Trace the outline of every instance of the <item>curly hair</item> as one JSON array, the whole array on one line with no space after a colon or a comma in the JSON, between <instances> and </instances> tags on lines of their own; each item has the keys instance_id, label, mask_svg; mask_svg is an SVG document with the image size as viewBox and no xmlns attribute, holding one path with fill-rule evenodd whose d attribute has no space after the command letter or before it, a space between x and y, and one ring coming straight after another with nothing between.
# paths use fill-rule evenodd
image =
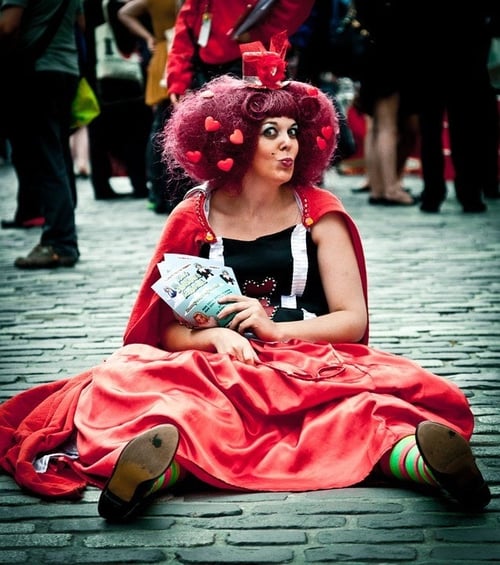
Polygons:
<instances>
[{"instance_id":1,"label":"curly hair","mask_svg":"<svg viewBox=\"0 0 500 565\"><path fill-rule=\"evenodd\" d=\"M276 90L255 88L250 86L241 79L225 75L208 82L202 89L188 93L176 107L166 125L161 138L164 159L172 174L180 167L195 181L208 182L211 188L226 186L236 187L250 166L259 138L261 122L268 117L287 117L296 121L298 125L299 154L296 159L293 176L289 184L293 186L306 186L319 182L330 163L336 144L339 129L337 113L331 100L317 88L309 84L293 81Z\"/></svg>"}]
</instances>

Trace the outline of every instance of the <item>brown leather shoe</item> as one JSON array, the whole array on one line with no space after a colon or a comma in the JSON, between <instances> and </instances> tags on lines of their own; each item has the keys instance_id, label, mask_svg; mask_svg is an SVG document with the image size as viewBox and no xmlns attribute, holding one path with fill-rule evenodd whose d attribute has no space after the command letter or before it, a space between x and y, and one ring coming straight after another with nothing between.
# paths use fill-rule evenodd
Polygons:
<instances>
[{"instance_id":1,"label":"brown leather shoe","mask_svg":"<svg viewBox=\"0 0 500 565\"><path fill-rule=\"evenodd\" d=\"M105 519L112 522L123 522L133 519L151 500L152 495L148 494L156 480L164 474L173 461L179 442L179 433L176 427L170 424L163 424L144 432L129 442L122 451L111 475L100 496L98 503L98 513Z\"/></svg>"},{"instance_id":2,"label":"brown leather shoe","mask_svg":"<svg viewBox=\"0 0 500 565\"><path fill-rule=\"evenodd\" d=\"M44 246L38 243L28 255L27 257L18 257L13 264L20 269L37 269L63 267L73 267L79 258L76 256L69 256L59 255L52 246Z\"/></svg>"},{"instance_id":3,"label":"brown leather shoe","mask_svg":"<svg viewBox=\"0 0 500 565\"><path fill-rule=\"evenodd\" d=\"M477 466L468 441L452 429L436 422L424 421L417 426L416 434L416 442L424 461L441 487L468 510L476 511L481 510L487 506L491 499L490 490Z\"/></svg>"}]
</instances>

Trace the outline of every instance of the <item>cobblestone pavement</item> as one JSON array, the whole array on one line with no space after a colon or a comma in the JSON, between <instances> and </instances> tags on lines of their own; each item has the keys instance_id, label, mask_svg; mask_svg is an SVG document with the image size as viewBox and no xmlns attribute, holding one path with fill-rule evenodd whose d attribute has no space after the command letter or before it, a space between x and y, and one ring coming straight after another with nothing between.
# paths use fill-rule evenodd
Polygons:
<instances>
[{"instance_id":1,"label":"cobblestone pavement","mask_svg":"<svg viewBox=\"0 0 500 565\"><path fill-rule=\"evenodd\" d=\"M416 208L391 208L368 206L366 195L351 193L351 188L362 183L362 178L331 173L325 184L339 195L358 224L364 239L369 275L373 346L410 357L427 368L459 384L468 396L478 423L472 441L481 468L492 487L493 499L485 514L463 514L448 499L398 485L371 485L322 492L237 494L207 489L201 485L158 498L144 517L129 525L111 527L96 514L97 489L88 488L81 502L45 502L20 491L9 476L0 475L0 563L102 564L155 563L163 564L372 563L463 564L500 563L500 202L490 202L487 214L464 215L451 193L439 215L425 215ZM144 200L94 201L89 181L79 181L77 216L82 261L73 269L23 273L12 266L15 258L26 253L38 242L39 230L1 230L0 341L0 401L35 384L76 374L103 360L121 344L121 336L141 278L165 218L148 210ZM0 217L12 218L15 204L15 181L9 166L0 167ZM408 185L419 192L420 179L408 176ZM125 179L113 179L119 191L128 191Z\"/></svg>"}]
</instances>

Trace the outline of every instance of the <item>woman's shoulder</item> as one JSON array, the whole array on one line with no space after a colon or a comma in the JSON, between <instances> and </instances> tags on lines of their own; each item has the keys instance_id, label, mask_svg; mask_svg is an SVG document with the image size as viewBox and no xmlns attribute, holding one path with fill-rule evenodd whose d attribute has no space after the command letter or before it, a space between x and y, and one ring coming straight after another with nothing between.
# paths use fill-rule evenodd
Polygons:
<instances>
[{"instance_id":1,"label":"woman's shoulder","mask_svg":"<svg viewBox=\"0 0 500 565\"><path fill-rule=\"evenodd\" d=\"M197 242L204 241L209 243L215 240L215 234L208 222L206 209L208 194L207 189L205 185L199 185L189 190L182 201L172 210L167 221L170 231L192 239Z\"/></svg>"},{"instance_id":2,"label":"woman's shoulder","mask_svg":"<svg viewBox=\"0 0 500 565\"><path fill-rule=\"evenodd\" d=\"M198 186L189 190L184 197L174 208L171 212L168 220L170 223L175 222L191 222L198 223L202 218L201 212L203 211L206 199L206 193L203 186Z\"/></svg>"},{"instance_id":3,"label":"woman's shoulder","mask_svg":"<svg viewBox=\"0 0 500 565\"><path fill-rule=\"evenodd\" d=\"M302 208L303 222L308 228L315 223L324 215L331 212L337 212L348 215L340 199L329 190L314 186L296 188L296 192L301 202Z\"/></svg>"}]
</instances>

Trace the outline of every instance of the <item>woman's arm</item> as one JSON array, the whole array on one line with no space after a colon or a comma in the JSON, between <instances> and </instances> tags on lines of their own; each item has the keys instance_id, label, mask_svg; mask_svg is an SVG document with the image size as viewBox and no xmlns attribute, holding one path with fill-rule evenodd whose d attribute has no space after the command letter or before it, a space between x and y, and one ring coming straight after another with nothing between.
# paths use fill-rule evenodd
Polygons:
<instances>
[{"instance_id":1,"label":"woman's arm","mask_svg":"<svg viewBox=\"0 0 500 565\"><path fill-rule=\"evenodd\" d=\"M180 98L190 87L193 76L193 61L195 54L196 46L194 40L198 30L195 30L195 24L197 13L197 5L195 1L189 0L184 0L176 18L174 29L174 36L167 61L166 71L168 91L170 95L170 99L173 104L177 103Z\"/></svg>"},{"instance_id":2,"label":"woman's arm","mask_svg":"<svg viewBox=\"0 0 500 565\"><path fill-rule=\"evenodd\" d=\"M368 321L368 313L357 261L350 234L343 218L338 214L331 213L324 216L312 229L312 237L318 248L318 260L321 278L330 311L330 314L317 318L329 342L357 342L363 337Z\"/></svg>"},{"instance_id":3,"label":"woman's arm","mask_svg":"<svg viewBox=\"0 0 500 565\"><path fill-rule=\"evenodd\" d=\"M154 51L156 40L152 33L140 22L140 17L146 13L148 13L146 1L144 0L130 0L123 5L118 12L118 16L120 20L132 33L140 38L144 39L150 51Z\"/></svg>"}]
</instances>

